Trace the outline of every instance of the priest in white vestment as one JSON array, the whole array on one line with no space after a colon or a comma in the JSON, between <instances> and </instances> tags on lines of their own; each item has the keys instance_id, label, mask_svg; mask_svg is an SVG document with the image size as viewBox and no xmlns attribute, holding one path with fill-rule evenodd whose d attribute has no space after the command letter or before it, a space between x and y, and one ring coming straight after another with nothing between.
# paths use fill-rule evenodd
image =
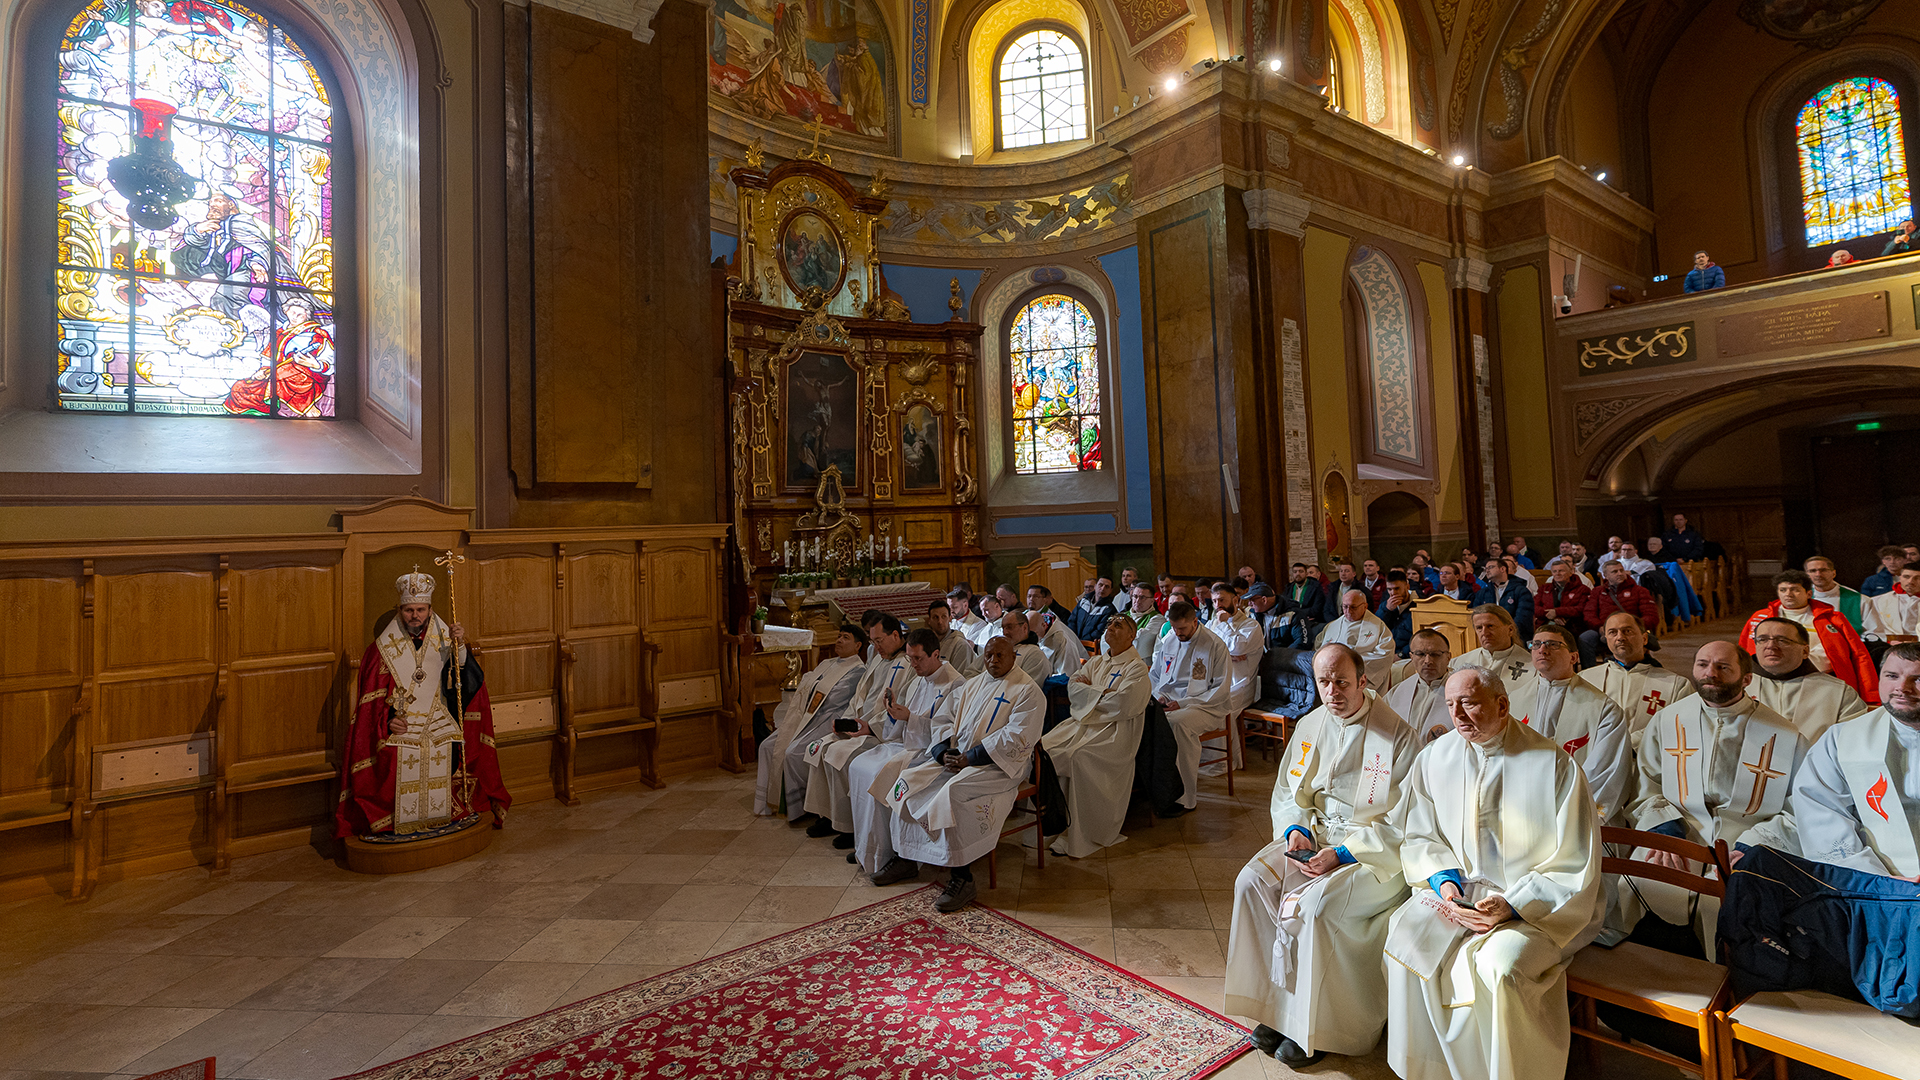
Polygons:
<instances>
[{"instance_id":1,"label":"priest in white vestment","mask_svg":"<svg viewBox=\"0 0 1920 1080\"><path fill-rule=\"evenodd\" d=\"M1205 626L1227 646L1230 661L1231 681L1228 704L1230 717L1237 715L1256 701L1259 694L1259 671L1265 650L1264 630L1241 600L1232 583L1221 581L1214 587L1215 613ZM1206 751L1220 756L1201 768L1204 775L1223 776L1229 767L1242 767L1240 739L1229 736L1206 743Z\"/></svg>"},{"instance_id":2,"label":"priest in white vestment","mask_svg":"<svg viewBox=\"0 0 1920 1080\"><path fill-rule=\"evenodd\" d=\"M971 642L975 642L975 636L987 622L974 611L973 598L965 586L956 586L948 592L947 597L953 628L960 630ZM975 647L977 653L979 646L976 642Z\"/></svg>"},{"instance_id":3,"label":"priest in white vestment","mask_svg":"<svg viewBox=\"0 0 1920 1080\"><path fill-rule=\"evenodd\" d=\"M1910 563L1896 572L1894 591L1862 599L1863 633L1891 643L1913 641L1920 632L1920 564Z\"/></svg>"},{"instance_id":4,"label":"priest in white vestment","mask_svg":"<svg viewBox=\"0 0 1920 1080\"><path fill-rule=\"evenodd\" d=\"M1177 817L1196 808L1202 734L1226 728L1231 690L1231 659L1225 644L1202 624L1197 609L1183 600L1170 605L1167 615L1170 630L1158 640L1150 667L1153 701L1162 709L1177 746L1176 770L1184 791L1175 804L1155 809L1159 817Z\"/></svg>"},{"instance_id":5,"label":"priest in white vestment","mask_svg":"<svg viewBox=\"0 0 1920 1080\"><path fill-rule=\"evenodd\" d=\"M1068 682L1071 715L1043 737L1042 744L1052 762L1066 803L1069 827L1050 841L1053 854L1081 859L1125 839L1121 832L1130 800L1135 762L1151 688L1148 667L1136 648L1137 630L1135 621L1122 617L1110 619L1103 635L1103 654L1090 660Z\"/></svg>"},{"instance_id":6,"label":"priest in white vestment","mask_svg":"<svg viewBox=\"0 0 1920 1080\"><path fill-rule=\"evenodd\" d=\"M1420 753L1406 781L1401 822L1401 868L1414 894L1392 917L1386 944L1388 1063L1404 1080L1555 1080L1565 1075L1570 1039L1565 973L1570 958L1598 934L1604 913L1599 820L1582 771L1560 747L1511 718L1501 677L1482 667L1451 674L1446 691L1457 729Z\"/></svg>"},{"instance_id":7,"label":"priest in white vestment","mask_svg":"<svg viewBox=\"0 0 1920 1080\"><path fill-rule=\"evenodd\" d=\"M847 771L855 839L848 861L857 862L876 886L916 878L919 868L913 861L898 858L892 844L892 810L883 800L903 769L922 761L932 744L936 725L951 725L964 679L945 658L932 628L920 628L908 634L905 655L915 677L903 693L886 693L883 718L872 728L878 743L853 758Z\"/></svg>"},{"instance_id":8,"label":"priest in white vestment","mask_svg":"<svg viewBox=\"0 0 1920 1080\"><path fill-rule=\"evenodd\" d=\"M1422 746L1414 729L1366 687L1363 663L1350 646L1324 645L1313 657L1314 676L1323 705L1303 717L1296 727L1270 802L1274 840L1252 858L1236 878L1225 988L1226 1012L1255 1018L1255 1044L1293 1069L1310 1065L1326 1053L1363 1056L1376 1046L1387 1019L1379 1007L1386 990L1380 956L1391 915L1408 893L1400 868L1395 820L1405 778Z\"/></svg>"},{"instance_id":9,"label":"priest in white vestment","mask_svg":"<svg viewBox=\"0 0 1920 1080\"><path fill-rule=\"evenodd\" d=\"M1451 668L1451 646L1444 635L1428 627L1415 632L1411 638L1408 670L1383 697L1389 707L1416 732L1418 746L1423 747L1454 729L1446 703L1445 682Z\"/></svg>"},{"instance_id":10,"label":"priest in white vestment","mask_svg":"<svg viewBox=\"0 0 1920 1080\"><path fill-rule=\"evenodd\" d=\"M1536 629L1530 647L1535 676L1510 692L1509 712L1523 723L1561 747L1582 767L1603 825L1613 822L1633 788L1633 763L1626 724L1617 704L1577 675L1578 639L1563 624L1548 624Z\"/></svg>"},{"instance_id":11,"label":"priest in white vestment","mask_svg":"<svg viewBox=\"0 0 1920 1080\"><path fill-rule=\"evenodd\" d=\"M1908 643L1893 645L1882 659L1879 686L1881 707L1829 729L1810 750L1794 785L1793 800L1802 853L1807 858L1873 874L1920 881L1920 764L1920 644Z\"/></svg>"},{"instance_id":12,"label":"priest in white vestment","mask_svg":"<svg viewBox=\"0 0 1920 1080\"><path fill-rule=\"evenodd\" d=\"M1015 647L1016 665L1037 683L1043 684L1053 673L1052 657L1039 646L1032 626L1039 620L1031 617L1023 608L1006 611L1002 619L1002 632L999 636L1007 638ZM982 651L984 662L984 645Z\"/></svg>"},{"instance_id":13,"label":"priest in white vestment","mask_svg":"<svg viewBox=\"0 0 1920 1080\"><path fill-rule=\"evenodd\" d=\"M1004 624L1005 612L998 597L991 593L981 595L979 602L982 610L982 616L978 622L967 627L967 633L970 640L981 654L984 663L984 652L987 641L1004 633Z\"/></svg>"},{"instance_id":14,"label":"priest in white vestment","mask_svg":"<svg viewBox=\"0 0 1920 1080\"><path fill-rule=\"evenodd\" d=\"M1686 674L1665 669L1646 651L1647 635L1641 619L1632 613L1615 611L1602 626L1602 637L1610 655L1580 673L1580 677L1605 694L1619 706L1629 729L1630 748L1653 715L1668 705L1693 694L1693 684Z\"/></svg>"},{"instance_id":15,"label":"priest in white vestment","mask_svg":"<svg viewBox=\"0 0 1920 1080\"><path fill-rule=\"evenodd\" d=\"M1029 622L1039 647L1046 653L1050 666L1049 675L1070 676L1087 660L1088 651L1077 636L1048 609L1028 611Z\"/></svg>"},{"instance_id":16,"label":"priest in white vestment","mask_svg":"<svg viewBox=\"0 0 1920 1080\"><path fill-rule=\"evenodd\" d=\"M1318 645L1344 644L1354 649L1364 660L1369 683L1386 686L1390 667L1395 659L1396 647L1391 631L1381 619L1368 610L1368 595L1362 590L1349 590L1341 595L1342 614L1327 624L1318 638Z\"/></svg>"},{"instance_id":17,"label":"priest in white vestment","mask_svg":"<svg viewBox=\"0 0 1920 1080\"><path fill-rule=\"evenodd\" d=\"M1456 670L1466 667L1485 667L1499 674L1510 693L1520 683L1532 677L1533 669L1527 643L1519 640L1517 625L1509 612L1498 604L1485 604L1472 608L1471 621L1478 647L1453 660L1452 667Z\"/></svg>"},{"instance_id":18,"label":"priest in white vestment","mask_svg":"<svg viewBox=\"0 0 1920 1080\"><path fill-rule=\"evenodd\" d=\"M808 773L805 750L816 738L831 731L832 722L848 710L866 666L859 652L868 643L864 630L850 624L841 627L830 655L802 677L796 690L784 696L771 719L773 730L758 746L755 800L755 813L767 817L784 812L794 824L809 815L804 807Z\"/></svg>"},{"instance_id":19,"label":"priest in white vestment","mask_svg":"<svg viewBox=\"0 0 1920 1080\"><path fill-rule=\"evenodd\" d=\"M963 678L979 673L983 666L977 649L955 621L948 601L938 600L929 605L925 628L932 631L939 643L939 650L942 660L952 666Z\"/></svg>"},{"instance_id":20,"label":"priest in white vestment","mask_svg":"<svg viewBox=\"0 0 1920 1080\"><path fill-rule=\"evenodd\" d=\"M970 864L996 847L1021 785L1030 775L1046 712L1046 699L1040 685L1016 667L1013 646L1003 638L988 643L984 672L964 684L950 723L936 724L930 760L903 771L888 792L887 803L893 810L893 845L901 858L949 870L949 880L935 908L942 912L958 911L978 896Z\"/></svg>"},{"instance_id":21,"label":"priest in white vestment","mask_svg":"<svg viewBox=\"0 0 1920 1080\"><path fill-rule=\"evenodd\" d=\"M1767 845L1794 855L1800 852L1788 794L1809 743L1792 723L1745 692L1752 675L1752 659L1731 642L1713 641L1698 649L1692 670L1696 694L1660 711L1643 731L1637 748L1636 791L1627 814L1634 829L1663 833L1709 846L1722 839L1733 847ZM1720 902L1658 881L1635 880L1640 900L1664 922L1683 927L1691 925L1711 960ZM1666 853L1637 848L1632 857L1700 874L1702 867ZM1637 906L1622 898L1628 926L1638 920Z\"/></svg>"},{"instance_id":22,"label":"priest in white vestment","mask_svg":"<svg viewBox=\"0 0 1920 1080\"><path fill-rule=\"evenodd\" d=\"M1810 640L1805 628L1795 620L1768 618L1755 625L1753 638L1756 669L1746 691L1767 707L1787 718L1811 745L1833 724L1867 713L1871 708L1852 687L1834 675L1818 671L1809 659Z\"/></svg>"},{"instance_id":23,"label":"priest in white vestment","mask_svg":"<svg viewBox=\"0 0 1920 1080\"><path fill-rule=\"evenodd\" d=\"M853 758L878 742L874 732L885 716L887 694L904 695L916 677L905 655L905 629L899 618L875 610L865 621L875 656L857 688L850 709L830 731L816 737L804 751L809 767L805 809L820 816L806 834L817 838L832 834L834 847L845 851L853 846L852 802L847 768Z\"/></svg>"}]
</instances>

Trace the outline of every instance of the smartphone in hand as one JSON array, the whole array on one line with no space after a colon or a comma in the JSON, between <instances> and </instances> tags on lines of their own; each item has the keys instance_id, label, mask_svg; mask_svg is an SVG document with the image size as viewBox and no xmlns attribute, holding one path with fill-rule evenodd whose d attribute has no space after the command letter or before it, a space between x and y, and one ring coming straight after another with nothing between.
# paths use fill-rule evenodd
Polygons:
<instances>
[{"instance_id":1,"label":"smartphone in hand","mask_svg":"<svg viewBox=\"0 0 1920 1080\"><path fill-rule=\"evenodd\" d=\"M1461 896L1457 895L1451 898L1451 902L1458 907L1470 910L1477 910L1476 905Z\"/></svg>"},{"instance_id":2,"label":"smartphone in hand","mask_svg":"<svg viewBox=\"0 0 1920 1080\"><path fill-rule=\"evenodd\" d=\"M834 728L837 732L848 733L855 733L859 731L860 725L858 720L853 718L840 718L834 722Z\"/></svg>"},{"instance_id":3,"label":"smartphone in hand","mask_svg":"<svg viewBox=\"0 0 1920 1080\"><path fill-rule=\"evenodd\" d=\"M1304 863L1310 861L1316 853L1308 849L1298 849L1296 850L1290 850L1285 853L1287 857L1299 862Z\"/></svg>"}]
</instances>

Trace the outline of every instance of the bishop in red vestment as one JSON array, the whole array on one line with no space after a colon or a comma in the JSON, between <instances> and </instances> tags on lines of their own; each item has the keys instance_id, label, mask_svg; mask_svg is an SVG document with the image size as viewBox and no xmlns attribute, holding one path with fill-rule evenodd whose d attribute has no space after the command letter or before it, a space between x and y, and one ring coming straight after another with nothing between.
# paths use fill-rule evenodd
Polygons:
<instances>
[{"instance_id":1,"label":"bishop in red vestment","mask_svg":"<svg viewBox=\"0 0 1920 1080\"><path fill-rule=\"evenodd\" d=\"M431 833L483 812L492 812L496 827L503 825L511 799L501 779L484 674L464 641L461 626L450 627L430 609L434 579L416 571L397 580L401 599L395 616L368 647L361 662L355 716L348 731L336 815L336 836Z\"/></svg>"}]
</instances>

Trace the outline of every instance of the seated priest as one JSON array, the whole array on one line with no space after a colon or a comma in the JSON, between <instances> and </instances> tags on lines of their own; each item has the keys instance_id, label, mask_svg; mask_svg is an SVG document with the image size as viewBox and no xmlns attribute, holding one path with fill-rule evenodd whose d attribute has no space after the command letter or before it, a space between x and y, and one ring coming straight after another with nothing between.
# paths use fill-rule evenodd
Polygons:
<instances>
[{"instance_id":1,"label":"seated priest","mask_svg":"<svg viewBox=\"0 0 1920 1080\"><path fill-rule=\"evenodd\" d=\"M1048 659L1050 675L1065 677L1074 673L1087 658L1088 653L1081 641L1063 622L1046 609L1028 610L1028 620L1035 640Z\"/></svg>"},{"instance_id":2,"label":"seated priest","mask_svg":"<svg viewBox=\"0 0 1920 1080\"><path fill-rule=\"evenodd\" d=\"M1405 777L1422 747L1418 735L1388 705L1367 691L1363 661L1350 647L1334 643L1317 650L1312 663L1322 705L1301 719L1283 758L1284 770L1272 793L1273 840L1247 863L1236 879L1225 988L1226 1011L1258 1020L1253 1037L1258 1047L1292 1068L1313 1064L1326 1054L1365 1055L1377 1044L1387 1020L1379 1005L1386 992L1381 958L1389 917L1408 893L1400 868L1394 819Z\"/></svg>"},{"instance_id":3,"label":"seated priest","mask_svg":"<svg viewBox=\"0 0 1920 1080\"><path fill-rule=\"evenodd\" d=\"M988 642L984 672L964 684L948 721L936 723L927 762L903 770L888 792L894 848L900 858L948 870L948 882L935 908L945 914L960 910L978 896L971 864L997 846L1004 823L1016 801L1018 789L1031 773L1035 748L1041 736L1046 703L1041 686L1016 666L1014 647L1003 637Z\"/></svg>"},{"instance_id":4,"label":"seated priest","mask_svg":"<svg viewBox=\"0 0 1920 1080\"><path fill-rule=\"evenodd\" d=\"M987 593L980 596L978 602L981 614L980 623L967 629L969 639L981 653L984 662L984 650L986 641L1003 633L1003 623L1005 611L997 595L992 593Z\"/></svg>"},{"instance_id":5,"label":"seated priest","mask_svg":"<svg viewBox=\"0 0 1920 1080\"><path fill-rule=\"evenodd\" d=\"M1920 633L1920 563L1905 563L1898 569L1894 589L1890 592L1865 599L1862 603L1863 633L1890 643L1913 642Z\"/></svg>"},{"instance_id":6,"label":"seated priest","mask_svg":"<svg viewBox=\"0 0 1920 1080\"><path fill-rule=\"evenodd\" d=\"M1637 749L1636 791L1627 813L1632 828L1684 838L1707 846L1726 839L1737 862L1749 846L1767 845L1797 855L1799 847L1788 794L1810 743L1792 722L1747 694L1753 659L1730 642L1712 640L1696 651L1692 677L1696 693L1660 711L1643 731ZM1720 901L1656 881L1636 880L1637 894L1650 917L1637 919L1631 903L1624 914L1636 940L1656 946L1676 940L1675 928L1691 931L1707 957L1712 959ZM1633 857L1696 873L1702 869L1670 854L1639 848Z\"/></svg>"},{"instance_id":7,"label":"seated priest","mask_svg":"<svg viewBox=\"0 0 1920 1080\"><path fill-rule=\"evenodd\" d=\"M915 677L904 692L887 691L883 696L885 716L873 729L877 744L854 758L847 771L854 828L854 846L848 861L857 862L877 886L916 878L919 865L897 856L892 843L892 810L883 800L903 770L926 759L936 725L951 724L965 678L944 659L939 640L930 628L919 628L908 634L905 653Z\"/></svg>"},{"instance_id":8,"label":"seated priest","mask_svg":"<svg viewBox=\"0 0 1920 1080\"><path fill-rule=\"evenodd\" d=\"M1096 578L1092 592L1081 597L1066 621L1066 628L1080 641L1099 641L1105 629L1106 624L1115 614L1114 604L1115 596L1113 585L1109 578Z\"/></svg>"},{"instance_id":9,"label":"seated priest","mask_svg":"<svg viewBox=\"0 0 1920 1080\"><path fill-rule=\"evenodd\" d=\"M1418 746L1422 747L1453 730L1451 716L1446 705L1445 682L1450 670L1451 648L1446 636L1428 627L1416 632L1411 641L1411 665L1407 673L1382 697L1387 705L1416 732Z\"/></svg>"},{"instance_id":10,"label":"seated priest","mask_svg":"<svg viewBox=\"0 0 1920 1080\"><path fill-rule=\"evenodd\" d=\"M806 809L820 818L807 829L808 837L834 836L833 847L843 850L853 847L853 819L847 768L853 758L876 743L875 728L884 719L888 692L903 695L916 677L904 654L905 627L895 616L875 610L863 617L872 645L868 666L847 710L828 731L814 738L804 751L809 768L805 800Z\"/></svg>"},{"instance_id":11,"label":"seated priest","mask_svg":"<svg viewBox=\"0 0 1920 1080\"><path fill-rule=\"evenodd\" d=\"M1619 706L1627 722L1630 749L1651 718L1667 705L1693 693L1693 684L1685 674L1666 670L1646 651L1648 637L1640 618L1628 612L1616 612L1608 617L1602 629L1607 655L1594 666L1583 669L1579 676L1605 694Z\"/></svg>"},{"instance_id":12,"label":"seated priest","mask_svg":"<svg viewBox=\"0 0 1920 1080\"><path fill-rule=\"evenodd\" d=\"M1057 602L1047 586L1037 584L1027 587L1025 608L1030 611L1049 611L1060 621L1064 623L1071 615L1071 611ZM1008 610L1012 610L1018 605L1014 602L1009 588L1003 600L1007 603Z\"/></svg>"},{"instance_id":13,"label":"seated priest","mask_svg":"<svg viewBox=\"0 0 1920 1080\"><path fill-rule=\"evenodd\" d=\"M1568 961L1600 931L1605 911L1601 882L1600 822L1580 768L1557 745L1511 718L1502 678L1485 668L1465 668L1449 676L1446 693L1456 729L1421 752L1405 782L1401 811L1401 868L1414 894L1392 915L1386 947L1388 1064L1404 1080L1552 1080L1565 1076L1571 1035L1564 977Z\"/></svg>"},{"instance_id":14,"label":"seated priest","mask_svg":"<svg viewBox=\"0 0 1920 1080\"><path fill-rule=\"evenodd\" d=\"M1812 989L1865 1000L1872 1007L1913 1022L1920 1012L1920 959L1911 944L1920 937L1920 860L1915 840L1920 820L1920 643L1891 645L1880 660L1879 708L1828 729L1810 750L1794 782L1792 801L1804 859L1761 848L1750 853L1730 884L1722 926L1737 993ZM1780 946L1781 940L1793 943L1790 954Z\"/></svg>"},{"instance_id":15,"label":"seated priest","mask_svg":"<svg viewBox=\"0 0 1920 1080\"><path fill-rule=\"evenodd\" d=\"M1221 580L1215 582L1212 590L1215 603L1214 615L1206 626L1227 646L1231 668L1231 684L1228 703L1229 717L1235 716L1255 702L1260 692L1259 673L1265 650L1265 640L1259 624L1241 600L1236 582ZM1224 775L1229 767L1241 768L1241 740L1229 736L1208 744L1207 750L1222 755L1201 769L1207 775Z\"/></svg>"},{"instance_id":16,"label":"seated priest","mask_svg":"<svg viewBox=\"0 0 1920 1080\"><path fill-rule=\"evenodd\" d=\"M1834 676L1817 671L1808 659L1810 640L1805 627L1790 619L1764 619L1753 629L1755 676L1748 686L1748 694L1788 720L1812 744L1830 727L1871 710L1855 690Z\"/></svg>"},{"instance_id":17,"label":"seated priest","mask_svg":"<svg viewBox=\"0 0 1920 1080\"><path fill-rule=\"evenodd\" d=\"M942 659L964 677L969 677L981 670L982 665L976 648L953 619L952 602L948 600L936 600L929 605L925 627L933 632L937 638Z\"/></svg>"},{"instance_id":18,"label":"seated priest","mask_svg":"<svg viewBox=\"0 0 1920 1080\"><path fill-rule=\"evenodd\" d=\"M973 598L966 584L960 584L950 589L947 596L953 626L967 636L970 642L974 641L975 635L985 623L973 607ZM976 652L980 646L976 643Z\"/></svg>"},{"instance_id":19,"label":"seated priest","mask_svg":"<svg viewBox=\"0 0 1920 1080\"><path fill-rule=\"evenodd\" d=\"M1201 754L1200 735L1226 727L1232 683L1231 656L1219 637L1203 626L1194 606L1181 601L1170 606L1167 617L1170 631L1158 640L1150 669L1153 697L1148 706L1149 724L1156 710L1171 730L1176 749L1176 772L1183 789L1179 798L1154 810L1162 818L1177 817L1197 808L1198 772Z\"/></svg>"},{"instance_id":20,"label":"seated priest","mask_svg":"<svg viewBox=\"0 0 1920 1080\"><path fill-rule=\"evenodd\" d=\"M1052 662L1050 657L1038 644L1032 628L1035 619L1022 609L1015 609L1006 612L1001 621L1001 636L1007 638L1016 649L1016 664L1037 683L1044 683L1052 674Z\"/></svg>"},{"instance_id":21,"label":"seated priest","mask_svg":"<svg viewBox=\"0 0 1920 1080\"><path fill-rule=\"evenodd\" d=\"M1549 625L1537 629L1529 646L1535 675L1510 691L1509 711L1524 724L1561 747L1582 768L1603 824L1613 821L1633 789L1633 759L1622 711L1611 699L1578 676L1575 663L1577 643L1565 626Z\"/></svg>"},{"instance_id":22,"label":"seated priest","mask_svg":"<svg viewBox=\"0 0 1920 1080\"><path fill-rule=\"evenodd\" d=\"M1052 853L1080 859L1125 839L1121 832L1130 799L1136 758L1151 688L1148 667L1136 648L1137 633L1134 620L1123 616L1109 620L1104 631L1102 655L1089 660L1067 683L1071 714L1041 740L1058 778L1070 826L1051 840Z\"/></svg>"},{"instance_id":23,"label":"seated priest","mask_svg":"<svg viewBox=\"0 0 1920 1080\"><path fill-rule=\"evenodd\" d=\"M1344 644L1354 649L1363 659L1369 684L1384 686L1387 682L1388 671L1395 657L1395 643L1392 633L1383 621L1369 610L1367 593L1359 588L1342 594L1342 616L1326 624L1320 633L1319 645Z\"/></svg>"},{"instance_id":24,"label":"seated priest","mask_svg":"<svg viewBox=\"0 0 1920 1080\"><path fill-rule=\"evenodd\" d=\"M503 825L512 800L501 779L483 670L465 643L462 624L447 625L430 607L436 580L416 569L395 581L399 601L394 615L363 653L356 696L357 707L348 729L336 809L336 838L434 833L489 811L497 828Z\"/></svg>"},{"instance_id":25,"label":"seated priest","mask_svg":"<svg viewBox=\"0 0 1920 1080\"><path fill-rule=\"evenodd\" d=\"M759 746L754 812L764 817L784 813L794 825L808 816L804 806L808 774L806 750L817 738L832 731L832 723L847 711L866 669L860 651L869 643L865 631L856 625L842 625L828 656L802 677L796 690L783 698L772 719L773 731Z\"/></svg>"},{"instance_id":26,"label":"seated priest","mask_svg":"<svg viewBox=\"0 0 1920 1080\"><path fill-rule=\"evenodd\" d=\"M1158 611L1153 593L1144 583L1134 585L1131 591L1131 604L1128 610L1118 616L1134 623L1136 628L1137 648L1145 647L1150 653L1152 645L1164 623L1164 616Z\"/></svg>"},{"instance_id":27,"label":"seated priest","mask_svg":"<svg viewBox=\"0 0 1920 1080\"><path fill-rule=\"evenodd\" d=\"M1740 636L1739 647L1749 652L1753 650L1753 635L1758 623L1767 618L1788 618L1809 630L1810 660L1818 670L1831 673L1852 687L1869 704L1877 704L1877 676L1869 652L1860 636L1832 606L1811 599L1812 580L1805 572L1789 569L1773 576L1776 600L1751 615Z\"/></svg>"},{"instance_id":28,"label":"seated priest","mask_svg":"<svg viewBox=\"0 0 1920 1080\"><path fill-rule=\"evenodd\" d=\"M1503 607L1484 603L1471 610L1471 624L1478 646L1452 661L1452 667L1457 670L1469 666L1489 668L1500 675L1510 693L1517 684L1532 678L1533 666L1528 644L1532 637L1520 637L1516 619Z\"/></svg>"}]
</instances>

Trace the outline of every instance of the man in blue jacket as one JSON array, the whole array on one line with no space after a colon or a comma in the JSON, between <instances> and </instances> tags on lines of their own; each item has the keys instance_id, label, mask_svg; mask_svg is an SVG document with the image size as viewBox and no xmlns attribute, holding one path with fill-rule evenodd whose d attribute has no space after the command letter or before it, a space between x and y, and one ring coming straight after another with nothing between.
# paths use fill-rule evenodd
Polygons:
<instances>
[{"instance_id":1,"label":"man in blue jacket","mask_svg":"<svg viewBox=\"0 0 1920 1080\"><path fill-rule=\"evenodd\" d=\"M1683 287L1686 294L1726 287L1724 270L1712 262L1706 251L1697 251L1694 256L1694 267L1686 275Z\"/></svg>"},{"instance_id":2,"label":"man in blue jacket","mask_svg":"<svg viewBox=\"0 0 1920 1080\"><path fill-rule=\"evenodd\" d=\"M1504 560L1488 560L1485 566L1486 583L1472 600L1475 605L1496 604L1506 610L1513 618L1517 628L1519 641L1530 641L1533 630L1533 594L1523 583L1513 578Z\"/></svg>"}]
</instances>

